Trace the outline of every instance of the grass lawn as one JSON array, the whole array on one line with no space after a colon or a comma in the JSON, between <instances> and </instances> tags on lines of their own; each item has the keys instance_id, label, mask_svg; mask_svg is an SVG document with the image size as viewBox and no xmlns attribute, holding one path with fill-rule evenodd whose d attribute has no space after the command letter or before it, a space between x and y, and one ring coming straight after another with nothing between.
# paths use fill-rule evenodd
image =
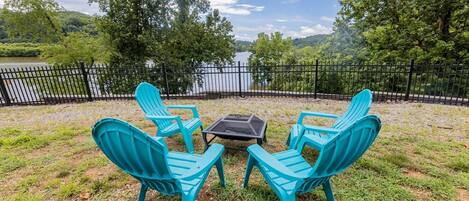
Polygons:
<instances>
[{"instance_id":1,"label":"grass lawn","mask_svg":"<svg viewBox=\"0 0 469 201\"><path fill-rule=\"evenodd\" d=\"M153 135L155 131L154 125L143 118L143 114L134 101L111 101L47 106L9 107L0 108L0 200L136 200L139 188L138 182L115 167L98 149L91 137L90 129L99 118L106 117L115 117L128 121ZM371 149L356 163L343 173L332 179L333 187L337 200L469 200L469 107L463 107L410 103L395 104L375 103L370 113L379 115L383 123L383 129ZM270 152L280 151L286 148L284 144L291 125L295 123L300 111L304 110L319 111L340 114L346 109L347 102L323 100L279 98L250 98L245 99L193 100L169 100L166 104L193 104L197 105L205 126L223 115L231 113L254 113L268 121L268 143L263 146ZM227 148L223 156L227 186L224 190L219 185L217 173L213 169L199 196L199 200L277 200L276 196L266 183L256 168L251 176L250 187L246 189L241 188L247 156L245 151ZM298 196L299 200L325 200L324 192L320 188L313 192ZM184 151L183 139L179 136L167 139L168 146L174 150ZM228 147L245 149L252 141L246 143L218 139L214 140ZM151 190L147 195L147 200L179 200L179 197L164 197ZM194 135L194 142L197 152L203 151L203 143L199 132ZM305 150L304 156L312 162L318 154L311 150ZM326 126L332 122L326 120L310 119L307 122ZM180 113L186 117L191 113Z\"/></svg>"}]
</instances>

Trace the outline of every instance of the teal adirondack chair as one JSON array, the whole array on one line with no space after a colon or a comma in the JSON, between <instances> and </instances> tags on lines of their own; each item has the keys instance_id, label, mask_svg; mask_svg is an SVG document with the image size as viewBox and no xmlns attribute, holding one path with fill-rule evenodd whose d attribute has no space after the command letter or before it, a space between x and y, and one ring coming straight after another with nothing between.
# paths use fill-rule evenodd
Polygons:
<instances>
[{"instance_id":1,"label":"teal adirondack chair","mask_svg":"<svg viewBox=\"0 0 469 201\"><path fill-rule=\"evenodd\" d=\"M303 135L296 149L291 149L273 154L268 153L258 145L252 145L248 147L249 154L246 171L244 179L244 188L248 186L249 177L254 166L258 168L281 201L292 201L296 200L296 194L306 193L317 187L322 185L328 201L334 200L330 179L334 176L344 171L360 157L369 147L374 141L380 131L381 125L379 118L373 115L368 115L353 123L349 123L348 127L340 129L334 128L319 128L315 130L317 132L335 134L332 138L326 140L317 138L315 135ZM305 144L319 150L319 155L313 167L302 157L301 153Z\"/></svg>"},{"instance_id":2,"label":"teal adirondack chair","mask_svg":"<svg viewBox=\"0 0 469 201\"><path fill-rule=\"evenodd\" d=\"M153 137L147 134L143 131L121 120L110 118L105 118L96 123L92 131L92 136L99 147L110 160L121 169L141 182L141 188L138 199L139 201L143 201L148 189L153 189L165 195L181 195L183 201L191 201L195 200L207 177L212 167L216 166L220 180L221 187L225 186L222 156L224 149L223 145L213 143L203 155L192 154L177 152L169 152L163 137Z\"/></svg>"},{"instance_id":3,"label":"teal adirondack chair","mask_svg":"<svg viewBox=\"0 0 469 201\"><path fill-rule=\"evenodd\" d=\"M195 105L181 105L165 106L161 99L159 89L146 82L141 82L138 86L135 93L136 100L145 114L145 118L150 120L158 127L156 136L165 137L172 136L178 133L181 133L186 146L187 151L190 153L194 153L194 149L192 141L192 133L198 128L203 129L201 120L200 120L198 111ZM182 120L180 116L171 115L168 109L188 109L192 110L193 118L188 120Z\"/></svg>"},{"instance_id":4,"label":"teal adirondack chair","mask_svg":"<svg viewBox=\"0 0 469 201\"><path fill-rule=\"evenodd\" d=\"M340 129L346 127L358 119L368 114L371 107L372 101L372 93L369 89L365 89L360 92L353 97L350 103L346 112L341 116L331 114L316 112L302 111L299 116L297 123L292 128L286 144L291 148L295 148L297 146L302 135L317 135L319 134L314 132L310 129L307 129L311 126L303 124L304 118L309 116L320 117L324 118L335 119L335 123L330 127ZM320 137L331 137L326 135Z\"/></svg>"}]
</instances>

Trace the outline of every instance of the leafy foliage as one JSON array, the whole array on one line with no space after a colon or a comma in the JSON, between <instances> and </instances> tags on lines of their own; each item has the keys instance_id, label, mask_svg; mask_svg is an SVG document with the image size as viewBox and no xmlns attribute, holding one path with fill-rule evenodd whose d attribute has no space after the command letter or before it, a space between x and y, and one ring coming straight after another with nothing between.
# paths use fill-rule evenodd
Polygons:
<instances>
[{"instance_id":1,"label":"leafy foliage","mask_svg":"<svg viewBox=\"0 0 469 201\"><path fill-rule=\"evenodd\" d=\"M42 57L47 59L48 63L59 65L68 65L73 64L77 67L82 61L88 66L92 66L96 61L104 62L108 56L109 52L103 44L102 38L94 37L82 32L75 32L77 33L72 33L65 37L59 43L52 45L46 46L43 51Z\"/></svg>"},{"instance_id":2,"label":"leafy foliage","mask_svg":"<svg viewBox=\"0 0 469 201\"><path fill-rule=\"evenodd\" d=\"M260 33L257 40L254 43L251 48L251 54L248 60L249 65L249 69L253 76L254 81L257 83L261 83L268 82L272 81L271 73L273 69L273 65L277 65L281 63L283 56L287 53L293 50L293 44L290 38L284 39L283 40L282 35L280 32L276 32L269 35L264 33Z\"/></svg>"},{"instance_id":3,"label":"leafy foliage","mask_svg":"<svg viewBox=\"0 0 469 201\"><path fill-rule=\"evenodd\" d=\"M94 36L98 35L98 32L94 22L94 18L91 16L83 13L72 11L62 11L58 13L58 17L59 17L61 23L62 31L66 36L70 33L77 32L83 32L91 35Z\"/></svg>"},{"instance_id":4,"label":"leafy foliage","mask_svg":"<svg viewBox=\"0 0 469 201\"><path fill-rule=\"evenodd\" d=\"M39 56L41 52L41 44L33 43L16 43L12 44L0 44L0 57L32 57Z\"/></svg>"},{"instance_id":5,"label":"leafy foliage","mask_svg":"<svg viewBox=\"0 0 469 201\"><path fill-rule=\"evenodd\" d=\"M159 86L163 91L184 92L191 88L194 79L202 80L196 75L202 64L220 64L233 61L234 53L234 40L231 34L232 28L231 23L225 18L220 16L217 10L209 11L209 2L205 0L185 0L173 1L169 0L116 1L95 0L100 4L101 10L107 14L98 18L98 29L108 36L108 41L113 50L110 60L110 71L122 69L116 66L134 66L140 70L147 71L151 69L144 70L146 61L150 60L158 66L164 66L167 72L179 71L186 72L182 77L168 79L169 85L175 86L167 90L165 85ZM105 87L116 93L130 93L134 84L144 80L151 82L158 81L144 76L144 71L128 77L127 82L120 79L105 81L111 83L114 87ZM203 14L207 15L205 20L200 19Z\"/></svg>"},{"instance_id":6,"label":"leafy foliage","mask_svg":"<svg viewBox=\"0 0 469 201\"><path fill-rule=\"evenodd\" d=\"M283 48L273 45L267 45L265 36L260 35L253 45L250 58L251 72L257 83L262 83L275 90L310 91L312 82L308 81L308 77L300 76L295 72L285 73L270 79L271 68L256 65L281 65L276 68L281 72L295 70L294 65L303 64L312 64L318 58L321 62L344 63L359 63L369 62L382 64L403 63L408 65L395 65L395 69L404 72L408 72L411 60L415 60L414 72L418 80L427 86L422 89L411 89L418 93L422 93L434 95L458 95L465 96L468 86L458 80L463 80L465 75L461 71L461 66L446 63L467 63L469 56L469 29L467 17L469 13L467 1L458 0L440 1L433 0L427 1L401 1L367 0L363 1L343 0L335 24L334 33L327 36L312 36L305 39L293 39L295 46L303 46L299 42L311 40L311 46L306 46L302 48ZM370 80L369 85L378 89L393 92L405 92L408 76L404 73L391 73L377 77L373 75L363 74L359 76L354 74L348 75L363 80ZM318 74L319 85L318 92L333 93L343 93L344 89L355 88L355 86L348 86L343 84L348 79L333 72ZM359 64L355 69L376 70L369 66ZM290 38L276 44L291 43ZM307 65L305 71L311 71L311 65ZM434 66L425 63L443 63ZM319 38L317 43L313 38ZM387 82L378 82L385 79ZM451 75L451 79L446 78Z\"/></svg>"},{"instance_id":7,"label":"leafy foliage","mask_svg":"<svg viewBox=\"0 0 469 201\"><path fill-rule=\"evenodd\" d=\"M252 42L248 41L236 40L235 43L235 48L236 52L244 52L249 51L250 47L252 44Z\"/></svg>"},{"instance_id":8,"label":"leafy foliage","mask_svg":"<svg viewBox=\"0 0 469 201\"><path fill-rule=\"evenodd\" d=\"M371 59L375 61L385 61L389 62L406 61L414 58L418 62L465 62L469 57L468 49L469 41L468 35L469 31L467 16L469 15L468 2L464 0L452 0L442 1L438 0L420 1L399 1L369 0L361 1L343 0L341 9L338 13L340 17L337 23L342 23L359 33L364 41L363 45L367 50Z\"/></svg>"},{"instance_id":9,"label":"leafy foliage","mask_svg":"<svg viewBox=\"0 0 469 201\"><path fill-rule=\"evenodd\" d=\"M53 0L5 0L3 9L1 11L4 22L4 26L9 33L7 34L13 37L30 37L35 40L39 40L42 42L48 42L57 41L60 36L60 24L57 17L59 9L59 5Z\"/></svg>"},{"instance_id":10,"label":"leafy foliage","mask_svg":"<svg viewBox=\"0 0 469 201\"><path fill-rule=\"evenodd\" d=\"M319 35L308 36L303 38L299 38L293 39L293 43L295 47L300 48L306 47L309 46L315 46L323 43L327 41L325 40L331 35L329 34L317 34Z\"/></svg>"}]
</instances>

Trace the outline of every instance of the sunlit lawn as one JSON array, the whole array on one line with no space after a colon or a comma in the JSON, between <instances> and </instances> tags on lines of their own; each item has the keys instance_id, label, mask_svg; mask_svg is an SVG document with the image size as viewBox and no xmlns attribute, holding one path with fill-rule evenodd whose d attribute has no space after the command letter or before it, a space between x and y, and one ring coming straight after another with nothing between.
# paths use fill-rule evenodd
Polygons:
<instances>
[{"instance_id":1,"label":"sunlit lawn","mask_svg":"<svg viewBox=\"0 0 469 201\"><path fill-rule=\"evenodd\" d=\"M134 101L112 101L48 106L14 107L0 107L0 200L136 200L139 188L138 182L115 167L97 148L91 137L90 129L97 120L103 117L115 117L131 122L151 134L155 134L155 129L151 122L144 120L142 114ZM332 180L334 192L338 200L469 200L469 107L463 107L409 103L395 103L389 104L375 103L371 112L380 116L384 125L379 137L369 151L353 166ZM347 102L306 99L274 98L256 99L244 99L194 100L169 100L166 104L197 104L205 126L222 116L231 113L254 113L268 121L268 143L263 147L272 152L286 149L284 144L290 127L296 120L299 112L303 110L320 111L339 114L345 110ZM224 190L219 185L216 171L212 171L203 189L199 195L199 200L277 200L276 196L266 183L258 171L254 170L249 189L241 189L247 155L244 150L251 142L244 143L226 140L215 140L229 148L224 152L225 174L228 184ZM324 200L325 196L320 188L313 192L298 196L299 200ZM184 146L181 137L167 139L170 149L184 151ZM178 200L180 197L163 197L154 191L147 193L147 200ZM199 132L193 137L197 151L202 152L203 143ZM317 154L309 149L303 154L312 162ZM309 120L309 123L324 125L331 123L323 120Z\"/></svg>"}]
</instances>

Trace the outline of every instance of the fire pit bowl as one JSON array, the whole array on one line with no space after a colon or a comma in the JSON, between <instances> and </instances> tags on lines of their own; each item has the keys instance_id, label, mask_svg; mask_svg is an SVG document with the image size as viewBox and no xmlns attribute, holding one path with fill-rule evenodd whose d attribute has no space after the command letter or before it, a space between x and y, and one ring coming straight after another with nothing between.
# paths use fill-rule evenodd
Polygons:
<instances>
[{"instance_id":1,"label":"fire pit bowl","mask_svg":"<svg viewBox=\"0 0 469 201\"><path fill-rule=\"evenodd\" d=\"M212 140L218 137L225 139L237 140L248 141L246 140L256 139L258 144L262 145L262 143L266 141L266 137L265 133L267 126L267 122L254 115L229 114L229 115L219 119L202 132L204 141L207 147ZM215 136L208 142L206 138L207 134L211 134Z\"/></svg>"}]
</instances>

